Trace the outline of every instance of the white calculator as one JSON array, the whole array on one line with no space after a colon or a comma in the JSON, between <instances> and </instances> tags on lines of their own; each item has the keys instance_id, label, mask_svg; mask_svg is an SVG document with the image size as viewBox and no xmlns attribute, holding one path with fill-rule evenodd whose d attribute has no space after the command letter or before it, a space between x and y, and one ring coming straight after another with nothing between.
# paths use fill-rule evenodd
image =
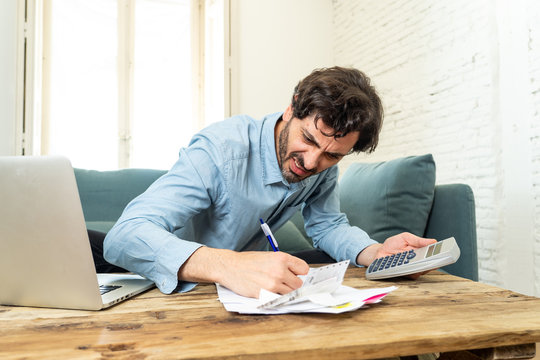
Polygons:
<instances>
[{"instance_id":1,"label":"white calculator","mask_svg":"<svg viewBox=\"0 0 540 360\"><path fill-rule=\"evenodd\" d=\"M410 250L376 259L370 264L366 272L366 278L370 280L389 278L407 275L439 268L456 262L460 256L460 250L454 238L450 238L443 240L419 249Z\"/></svg>"}]
</instances>

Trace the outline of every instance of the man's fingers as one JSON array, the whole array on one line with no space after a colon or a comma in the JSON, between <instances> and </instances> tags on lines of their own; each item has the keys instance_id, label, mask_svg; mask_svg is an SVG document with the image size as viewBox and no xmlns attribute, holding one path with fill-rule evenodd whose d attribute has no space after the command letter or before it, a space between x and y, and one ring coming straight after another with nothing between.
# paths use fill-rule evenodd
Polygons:
<instances>
[{"instance_id":1,"label":"man's fingers","mask_svg":"<svg viewBox=\"0 0 540 360\"><path fill-rule=\"evenodd\" d=\"M285 267L275 271L271 276L267 277L262 285L262 288L275 293L281 294L285 294L294 290L301 287L303 284L302 280L288 269Z\"/></svg>"},{"instance_id":2,"label":"man's fingers","mask_svg":"<svg viewBox=\"0 0 540 360\"><path fill-rule=\"evenodd\" d=\"M292 273L289 273L283 280L284 285L291 289L292 290L299 288L303 285L303 282L299 277Z\"/></svg>"},{"instance_id":3,"label":"man's fingers","mask_svg":"<svg viewBox=\"0 0 540 360\"><path fill-rule=\"evenodd\" d=\"M285 294L290 292L296 289L297 287L290 286L281 279L265 279L267 280L262 283L261 284L261 288L262 288L268 291L279 294ZM301 281L299 278L300 282L301 284Z\"/></svg>"},{"instance_id":4,"label":"man's fingers","mask_svg":"<svg viewBox=\"0 0 540 360\"><path fill-rule=\"evenodd\" d=\"M436 240L434 239L426 238L422 238L410 233L404 233L403 235L406 242L411 246L416 248L420 248L431 244L436 242Z\"/></svg>"},{"instance_id":5,"label":"man's fingers","mask_svg":"<svg viewBox=\"0 0 540 360\"><path fill-rule=\"evenodd\" d=\"M275 252L273 253L269 253L261 254L268 263L266 263L266 270L260 273L261 279L261 287L274 293L285 294L302 286L303 282L297 275L305 275L309 270L309 265L303 260L283 252Z\"/></svg>"},{"instance_id":6,"label":"man's fingers","mask_svg":"<svg viewBox=\"0 0 540 360\"><path fill-rule=\"evenodd\" d=\"M309 265L303 260L299 258L289 255L290 257L288 260L288 269L293 273L297 275L305 275L308 273L309 269Z\"/></svg>"},{"instance_id":7,"label":"man's fingers","mask_svg":"<svg viewBox=\"0 0 540 360\"><path fill-rule=\"evenodd\" d=\"M303 282L297 275L304 275L308 273L309 269L309 265L305 261L301 259L288 254L282 253L282 256L286 256L285 263L286 261L286 266L283 270L281 280L283 284L286 289L283 290L279 293L284 293L289 292L298 288L302 286Z\"/></svg>"},{"instance_id":8,"label":"man's fingers","mask_svg":"<svg viewBox=\"0 0 540 360\"><path fill-rule=\"evenodd\" d=\"M275 289L271 292L273 292L281 295L286 294L298 288L294 288L287 286L287 284L282 283Z\"/></svg>"}]
</instances>

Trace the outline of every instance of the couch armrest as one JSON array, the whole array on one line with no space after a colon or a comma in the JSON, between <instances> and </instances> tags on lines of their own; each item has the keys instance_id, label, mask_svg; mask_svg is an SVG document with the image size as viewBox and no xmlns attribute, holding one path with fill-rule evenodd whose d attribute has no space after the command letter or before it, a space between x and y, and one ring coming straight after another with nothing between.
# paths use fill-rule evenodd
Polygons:
<instances>
[{"instance_id":1,"label":"couch armrest","mask_svg":"<svg viewBox=\"0 0 540 360\"><path fill-rule=\"evenodd\" d=\"M454 237L461 251L460 259L456 263L442 268L449 273L476 281L478 281L477 241L475 211L474 195L471 188L467 185L463 184L451 184L447 185L437 185L435 188L434 200L424 236L428 238L434 238L438 240L442 240L449 237Z\"/></svg>"}]
</instances>

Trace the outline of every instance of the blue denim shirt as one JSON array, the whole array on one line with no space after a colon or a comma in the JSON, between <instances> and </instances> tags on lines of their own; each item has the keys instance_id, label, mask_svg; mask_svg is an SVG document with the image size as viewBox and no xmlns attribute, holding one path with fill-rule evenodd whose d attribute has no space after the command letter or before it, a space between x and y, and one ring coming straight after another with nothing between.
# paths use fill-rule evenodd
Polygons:
<instances>
[{"instance_id":1,"label":"blue denim shirt","mask_svg":"<svg viewBox=\"0 0 540 360\"><path fill-rule=\"evenodd\" d=\"M194 136L187 148L181 149L178 160L171 170L150 186L147 191L136 198L127 206L119 220L107 235L104 245L104 256L107 261L139 274L153 281L162 292L187 291L196 284L178 281L177 272L184 262L201 246L229 249L239 251L267 249L268 242L260 227L259 217L264 219L273 231L282 226L298 209L302 209L307 234L312 238L315 246L323 250L338 261L349 259L355 265L357 255L367 246L376 243L360 228L350 226L345 215L341 213L337 188L338 168L334 166L316 175L311 176L298 183L288 183L283 177L277 161L275 146L274 129L282 113L276 113L259 120L244 116L236 116L208 127Z\"/></svg>"}]
</instances>

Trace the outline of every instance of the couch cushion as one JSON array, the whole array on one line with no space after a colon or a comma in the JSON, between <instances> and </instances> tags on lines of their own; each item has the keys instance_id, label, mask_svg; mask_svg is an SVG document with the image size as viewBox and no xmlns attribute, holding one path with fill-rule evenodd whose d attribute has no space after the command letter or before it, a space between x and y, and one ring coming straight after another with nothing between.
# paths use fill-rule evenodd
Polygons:
<instances>
[{"instance_id":1,"label":"couch cushion","mask_svg":"<svg viewBox=\"0 0 540 360\"><path fill-rule=\"evenodd\" d=\"M431 154L406 157L384 162L372 163L353 163L344 173L340 182L340 190L341 210L346 213L351 224L360 227L369 234L371 238L380 242L393 235L407 231L419 236L423 236L433 201L435 181L435 164Z\"/></svg>"},{"instance_id":2,"label":"couch cushion","mask_svg":"<svg viewBox=\"0 0 540 360\"><path fill-rule=\"evenodd\" d=\"M99 232L108 233L111 228L115 225L116 221L87 221L86 224L88 230L98 231Z\"/></svg>"},{"instance_id":3,"label":"couch cushion","mask_svg":"<svg viewBox=\"0 0 540 360\"><path fill-rule=\"evenodd\" d=\"M163 170L145 169L126 169L110 171L104 171L88 170L75 168L74 170L84 215L89 228L93 230L101 230L106 229L107 222L116 222L119 217L128 203L137 196L145 191L151 183L167 172ZM92 221L94 228L89 227Z\"/></svg>"},{"instance_id":4,"label":"couch cushion","mask_svg":"<svg viewBox=\"0 0 540 360\"><path fill-rule=\"evenodd\" d=\"M275 232L275 236L278 242L280 250L288 253L301 251L313 249L313 246L310 240L306 238L295 224L291 221L287 221L282 227ZM270 248L270 245L267 246Z\"/></svg>"}]
</instances>

